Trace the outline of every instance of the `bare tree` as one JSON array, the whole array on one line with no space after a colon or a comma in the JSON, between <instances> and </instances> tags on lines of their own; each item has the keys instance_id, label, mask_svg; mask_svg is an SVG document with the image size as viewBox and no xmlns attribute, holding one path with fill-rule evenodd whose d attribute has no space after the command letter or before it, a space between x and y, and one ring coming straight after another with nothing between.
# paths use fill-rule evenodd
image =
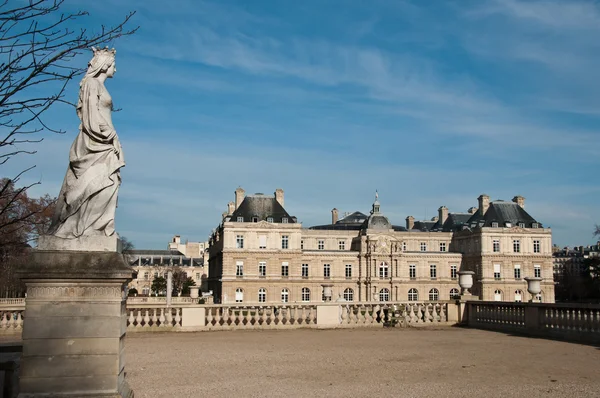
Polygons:
<instances>
[{"instance_id":1,"label":"bare tree","mask_svg":"<svg viewBox=\"0 0 600 398\"><path fill-rule=\"evenodd\" d=\"M122 36L133 34L138 28L125 29L135 12L130 12L118 25L111 27L101 26L98 32L90 33L87 29L75 30L69 27L73 21L88 15L85 11L64 14L61 10L64 0L30 0L26 2L5 1L0 4L0 167L16 156L36 153L31 144L39 143L43 139L38 135L45 131L56 133L65 132L59 127L51 127L45 123L43 117L45 112L58 102L75 106L64 98L65 89L71 80L86 70L84 65L76 64L72 62L75 57L91 47L108 43ZM23 174L36 166L31 166L0 184L0 197L10 196L9 189L14 188ZM39 181L15 190L5 203L11 203L32 186L40 183ZM0 222L0 231L35 214L25 212L16 219L11 219L9 226ZM7 208L0 205L0 216L7 212Z\"/></svg>"},{"instance_id":2,"label":"bare tree","mask_svg":"<svg viewBox=\"0 0 600 398\"><path fill-rule=\"evenodd\" d=\"M593 235L596 236L600 237L600 225L596 223L595 228Z\"/></svg>"}]
</instances>

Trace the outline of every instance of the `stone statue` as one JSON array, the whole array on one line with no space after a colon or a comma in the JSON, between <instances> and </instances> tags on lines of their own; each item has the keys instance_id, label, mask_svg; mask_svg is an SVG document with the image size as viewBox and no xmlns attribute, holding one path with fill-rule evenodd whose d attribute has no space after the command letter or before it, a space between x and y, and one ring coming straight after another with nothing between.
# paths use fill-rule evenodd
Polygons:
<instances>
[{"instance_id":1,"label":"stone statue","mask_svg":"<svg viewBox=\"0 0 600 398\"><path fill-rule=\"evenodd\" d=\"M115 49L101 49L92 48L94 53L92 60L88 63L88 69L80 84L79 98L76 110L80 120L79 133L71 147L69 157L69 166L57 202L56 208L48 234L63 238L71 239L86 236L111 236L115 233L114 222L118 191L121 181L120 170L125 164L121 146L111 119L111 113L113 108L112 99L104 85L106 78L112 78L116 71L115 60Z\"/></svg>"}]
</instances>

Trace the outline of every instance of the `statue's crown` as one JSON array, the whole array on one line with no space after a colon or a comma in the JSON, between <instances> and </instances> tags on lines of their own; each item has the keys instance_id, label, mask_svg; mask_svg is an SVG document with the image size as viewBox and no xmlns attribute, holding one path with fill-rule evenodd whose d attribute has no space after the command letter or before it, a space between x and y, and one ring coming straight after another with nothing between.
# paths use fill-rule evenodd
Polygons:
<instances>
[{"instance_id":1,"label":"statue's crown","mask_svg":"<svg viewBox=\"0 0 600 398\"><path fill-rule=\"evenodd\" d=\"M94 51L94 56L107 55L115 57L116 51L114 48L110 49L109 48L107 45L105 48L100 48L92 47L93 53Z\"/></svg>"}]
</instances>

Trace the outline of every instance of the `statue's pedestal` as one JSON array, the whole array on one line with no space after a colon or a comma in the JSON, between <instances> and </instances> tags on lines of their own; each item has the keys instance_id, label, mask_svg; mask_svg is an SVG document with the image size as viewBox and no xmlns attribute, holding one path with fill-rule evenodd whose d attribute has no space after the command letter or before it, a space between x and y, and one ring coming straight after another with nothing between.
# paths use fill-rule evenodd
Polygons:
<instances>
[{"instance_id":1,"label":"statue's pedestal","mask_svg":"<svg viewBox=\"0 0 600 398\"><path fill-rule=\"evenodd\" d=\"M23 328L23 352L20 375L20 397L134 397L125 379L124 358L125 337L127 321L124 291L125 284L132 278L132 270L125 262L121 253L114 251L43 250L61 244L61 238L45 237L39 250L33 252L26 267L21 270L21 278L27 286L26 307Z\"/></svg>"}]
</instances>

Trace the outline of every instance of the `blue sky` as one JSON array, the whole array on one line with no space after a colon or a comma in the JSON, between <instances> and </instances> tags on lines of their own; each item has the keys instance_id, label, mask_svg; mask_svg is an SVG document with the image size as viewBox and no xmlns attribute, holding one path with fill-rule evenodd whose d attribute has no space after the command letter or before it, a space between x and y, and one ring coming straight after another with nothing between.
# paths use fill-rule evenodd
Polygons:
<instances>
[{"instance_id":1,"label":"blue sky","mask_svg":"<svg viewBox=\"0 0 600 398\"><path fill-rule=\"evenodd\" d=\"M65 10L86 9L92 14L83 21L90 27L115 24L130 10L138 10L132 24L141 26L137 34L110 44L117 48L117 74L106 85L119 109L113 120L123 146L126 160L116 222L118 232L131 239L138 248L163 248L174 233L193 241L206 240L239 185L249 193L285 190L286 209L306 226L328 223L333 206L343 211L368 211L377 188L383 211L394 224L403 225L406 215L431 218L442 204L459 213L476 204L481 192L506 201L518 194L526 197L526 210L553 231L554 242L562 246L593 243L593 225L600 222L598 171L600 164L600 3L593 1L458 0L433 2L390 0L225 1L161 1L66 2ZM39 166L26 178L43 182L33 193L58 194L67 164L69 146L77 133L78 120L73 109L56 107L48 119L69 132L63 136L47 134L36 155L17 159L3 169L9 173L33 162ZM78 82L72 83L69 94L75 102Z\"/></svg>"}]
</instances>

